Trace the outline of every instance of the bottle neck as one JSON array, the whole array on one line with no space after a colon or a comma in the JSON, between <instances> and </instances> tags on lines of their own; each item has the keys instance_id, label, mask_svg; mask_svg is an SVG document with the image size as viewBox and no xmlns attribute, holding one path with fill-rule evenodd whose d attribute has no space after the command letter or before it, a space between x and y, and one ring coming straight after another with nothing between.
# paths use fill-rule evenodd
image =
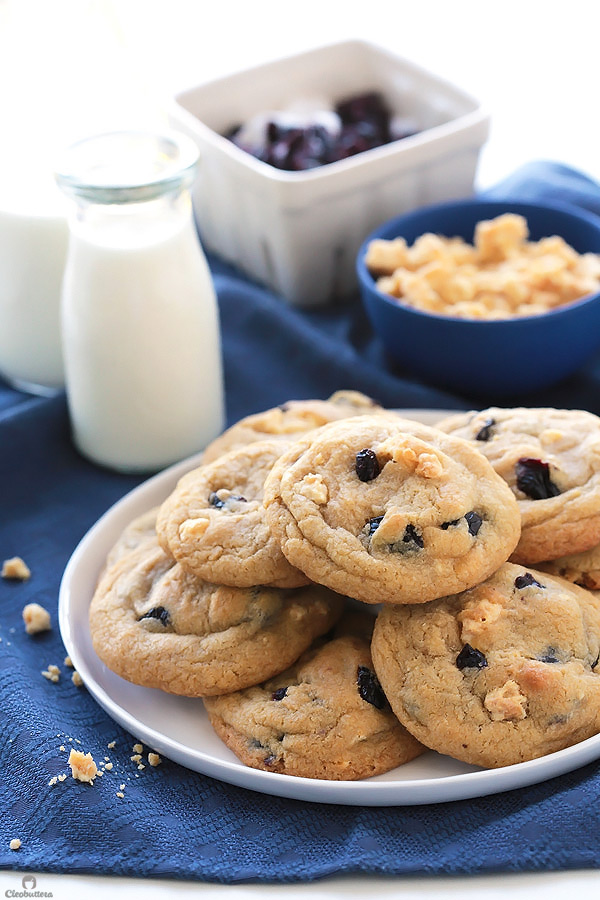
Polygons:
<instances>
[{"instance_id":1,"label":"bottle neck","mask_svg":"<svg viewBox=\"0 0 600 900\"><path fill-rule=\"evenodd\" d=\"M188 190L180 189L175 192L171 191L151 200L139 202L107 203L78 198L72 209L70 222L71 232L75 237L107 247L114 246L122 249L140 247L163 241L189 227L193 223L191 198Z\"/></svg>"}]
</instances>

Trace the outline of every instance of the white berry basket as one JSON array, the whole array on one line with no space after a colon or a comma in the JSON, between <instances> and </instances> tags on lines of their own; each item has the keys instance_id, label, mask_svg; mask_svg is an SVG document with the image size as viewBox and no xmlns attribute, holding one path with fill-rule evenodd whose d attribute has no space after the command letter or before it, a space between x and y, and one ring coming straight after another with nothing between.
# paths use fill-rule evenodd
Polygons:
<instances>
[{"instance_id":1,"label":"white berry basket","mask_svg":"<svg viewBox=\"0 0 600 900\"><path fill-rule=\"evenodd\" d=\"M204 246L297 306L310 307L336 301L358 289L354 262L363 238L383 221L423 205L472 195L479 154L489 132L489 115L476 99L437 76L371 43L355 40L325 46L241 72L180 92L170 105L170 124L195 138L201 153L201 163L193 191L194 211ZM419 132L409 137L308 171L286 172L259 161L224 137L230 129L265 111L282 109L302 97L326 97L332 104L351 95L380 90L394 114L414 120Z\"/></svg>"}]
</instances>

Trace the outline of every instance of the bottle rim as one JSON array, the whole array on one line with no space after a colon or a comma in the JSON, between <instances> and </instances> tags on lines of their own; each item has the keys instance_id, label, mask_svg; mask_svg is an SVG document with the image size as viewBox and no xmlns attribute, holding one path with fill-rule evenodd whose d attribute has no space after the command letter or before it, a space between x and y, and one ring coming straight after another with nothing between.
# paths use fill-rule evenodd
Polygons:
<instances>
[{"instance_id":1,"label":"bottle rim","mask_svg":"<svg viewBox=\"0 0 600 900\"><path fill-rule=\"evenodd\" d=\"M140 131L115 131L84 138L66 148L54 169L54 176L58 185L67 195L98 203L113 204L146 201L191 186L195 178L199 156L198 148L194 141L183 133L174 131L157 133Z\"/></svg>"}]
</instances>

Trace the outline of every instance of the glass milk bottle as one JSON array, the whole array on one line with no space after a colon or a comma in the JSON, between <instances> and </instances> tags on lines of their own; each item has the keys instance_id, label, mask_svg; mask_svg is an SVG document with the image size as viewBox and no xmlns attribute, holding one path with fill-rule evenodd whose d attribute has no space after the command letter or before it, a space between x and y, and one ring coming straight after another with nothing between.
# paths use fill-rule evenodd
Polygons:
<instances>
[{"instance_id":1,"label":"glass milk bottle","mask_svg":"<svg viewBox=\"0 0 600 900\"><path fill-rule=\"evenodd\" d=\"M64 385L60 327L60 297L68 234L66 213L63 207L64 199L58 194L49 169L47 173L48 184L43 178L29 177L27 194L22 188L22 183L11 168L12 184L8 182L9 175L0 176L0 374L18 389L42 395L51 395L59 391Z\"/></svg>"},{"instance_id":2,"label":"glass milk bottle","mask_svg":"<svg viewBox=\"0 0 600 900\"><path fill-rule=\"evenodd\" d=\"M198 161L196 145L182 134L157 135L133 132L119 132L85 139L68 149L56 174L58 184L75 201L70 223L70 234L62 297L62 329L67 398L75 443L83 454L95 462L122 471L154 471L198 451L224 428L222 363L217 303L211 276L195 230L189 191Z\"/></svg>"}]
</instances>

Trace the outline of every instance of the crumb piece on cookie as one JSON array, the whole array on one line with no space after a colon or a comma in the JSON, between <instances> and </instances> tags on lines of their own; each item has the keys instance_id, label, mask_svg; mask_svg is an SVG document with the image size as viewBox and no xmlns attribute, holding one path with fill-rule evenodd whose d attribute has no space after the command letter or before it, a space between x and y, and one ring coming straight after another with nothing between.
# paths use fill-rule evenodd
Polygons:
<instances>
[{"instance_id":1,"label":"crumb piece on cookie","mask_svg":"<svg viewBox=\"0 0 600 900\"><path fill-rule=\"evenodd\" d=\"M24 581L30 578L31 572L28 566L21 557L16 556L4 561L2 567L1 576L6 579L11 579Z\"/></svg>"},{"instance_id":2,"label":"crumb piece on cookie","mask_svg":"<svg viewBox=\"0 0 600 900\"><path fill-rule=\"evenodd\" d=\"M501 687L487 693L484 700L484 706L489 711L493 721L518 720L524 719L527 715L527 697L521 692L517 683L513 680L509 680Z\"/></svg>"},{"instance_id":3,"label":"crumb piece on cookie","mask_svg":"<svg viewBox=\"0 0 600 900\"><path fill-rule=\"evenodd\" d=\"M20 849L21 845L21 840L17 838L15 838L10 841L9 846L10 850L16 851L16 850Z\"/></svg>"},{"instance_id":4,"label":"crumb piece on cookie","mask_svg":"<svg viewBox=\"0 0 600 900\"><path fill-rule=\"evenodd\" d=\"M82 751L72 749L70 753L68 761L71 768L73 778L83 782L92 783L97 774L97 767L91 753L84 754Z\"/></svg>"},{"instance_id":5,"label":"crumb piece on cookie","mask_svg":"<svg viewBox=\"0 0 600 900\"><path fill-rule=\"evenodd\" d=\"M27 634L34 634L51 629L51 624L50 615L46 609L37 603L30 603L25 606L22 611L22 615Z\"/></svg>"}]
</instances>

